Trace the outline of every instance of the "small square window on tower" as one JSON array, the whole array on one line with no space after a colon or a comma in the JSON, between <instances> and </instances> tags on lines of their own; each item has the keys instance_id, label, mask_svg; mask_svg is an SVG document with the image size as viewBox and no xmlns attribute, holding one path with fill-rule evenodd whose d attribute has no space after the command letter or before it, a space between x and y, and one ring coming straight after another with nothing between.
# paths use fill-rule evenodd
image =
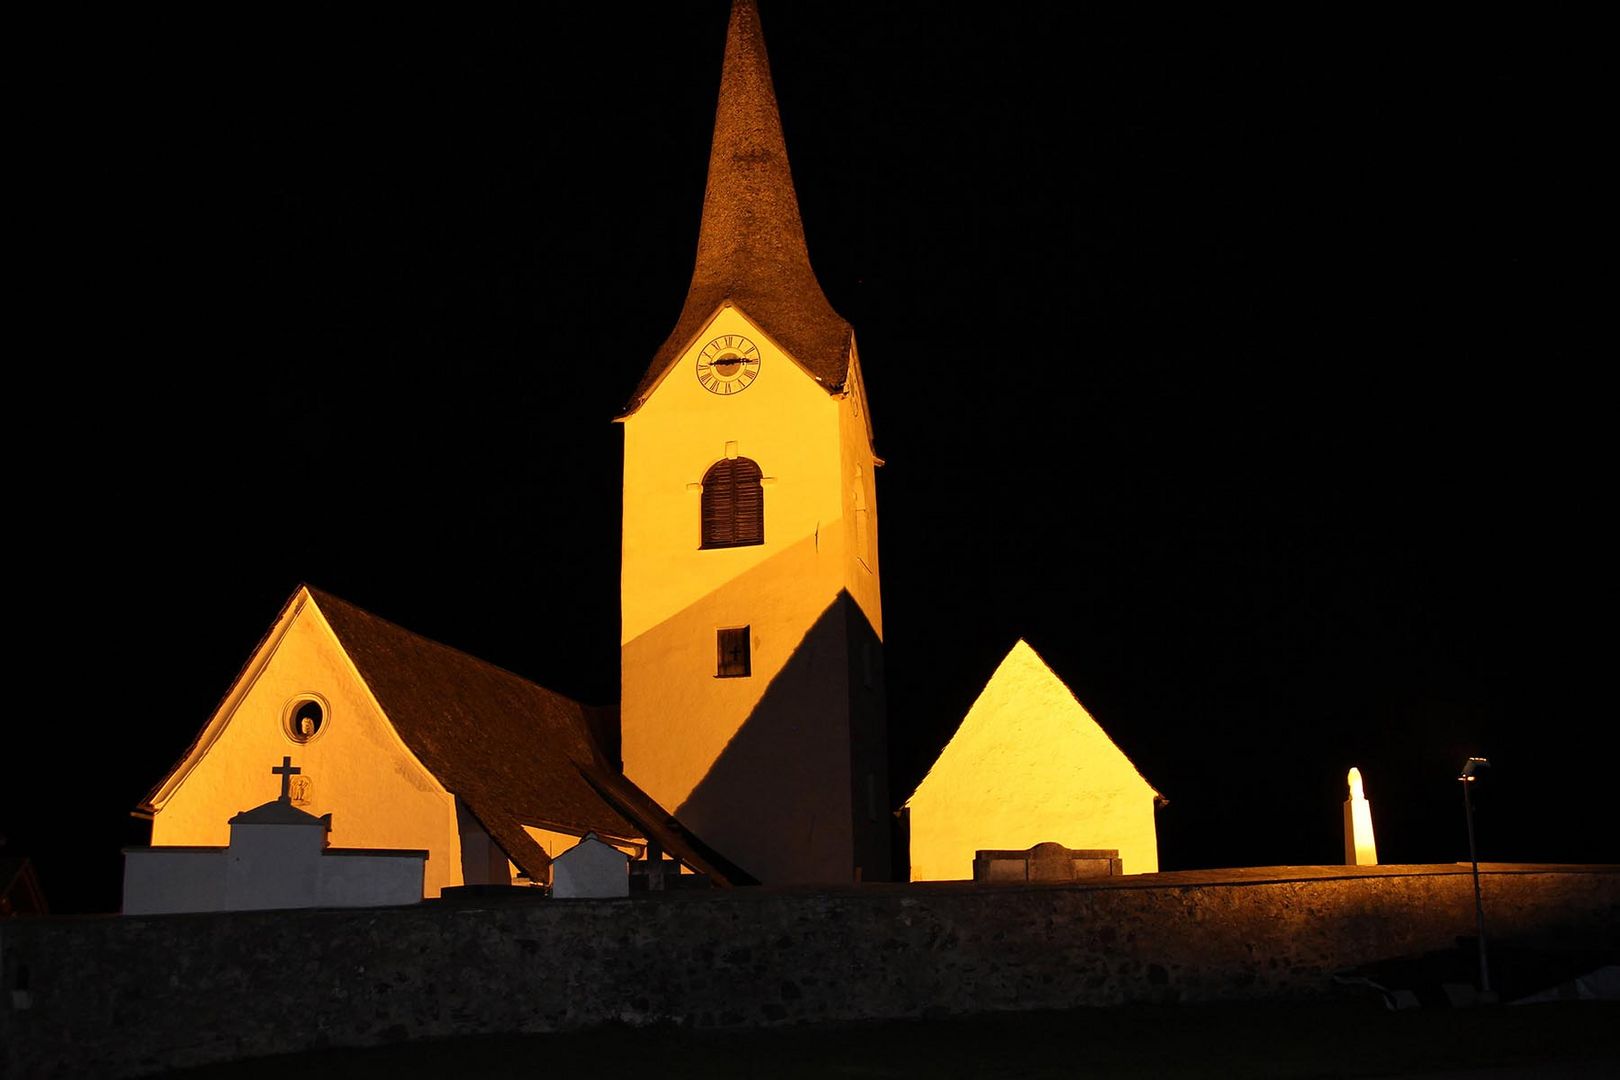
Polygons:
<instances>
[{"instance_id":1,"label":"small square window on tower","mask_svg":"<svg viewBox=\"0 0 1620 1080\"><path fill-rule=\"evenodd\" d=\"M749 626L734 628L722 628L717 631L717 677L748 677L751 673L751 635Z\"/></svg>"}]
</instances>

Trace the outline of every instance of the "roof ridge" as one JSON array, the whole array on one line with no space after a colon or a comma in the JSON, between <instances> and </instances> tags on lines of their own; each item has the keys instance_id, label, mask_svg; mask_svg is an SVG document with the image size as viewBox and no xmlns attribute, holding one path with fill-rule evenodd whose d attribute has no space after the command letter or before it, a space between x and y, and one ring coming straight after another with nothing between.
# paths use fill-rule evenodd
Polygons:
<instances>
[{"instance_id":1,"label":"roof ridge","mask_svg":"<svg viewBox=\"0 0 1620 1080\"><path fill-rule=\"evenodd\" d=\"M381 623L399 633L432 646L458 655L487 670L519 680L549 695L570 703L582 709L611 707L591 705L543 685L531 679L457 647L419 633L327 591L306 584L302 586L316 601L318 608L327 601L343 606L373 622ZM333 631L342 637L337 628L333 626Z\"/></svg>"},{"instance_id":2,"label":"roof ridge","mask_svg":"<svg viewBox=\"0 0 1620 1080\"><path fill-rule=\"evenodd\" d=\"M280 607L276 616L260 637L209 713L208 717L172 765L136 806L134 814L149 814L154 810L153 801L173 776L178 772L197 749L214 718L218 716L253 665L266 645L289 614L301 593L313 593L307 583L300 582Z\"/></svg>"}]
</instances>

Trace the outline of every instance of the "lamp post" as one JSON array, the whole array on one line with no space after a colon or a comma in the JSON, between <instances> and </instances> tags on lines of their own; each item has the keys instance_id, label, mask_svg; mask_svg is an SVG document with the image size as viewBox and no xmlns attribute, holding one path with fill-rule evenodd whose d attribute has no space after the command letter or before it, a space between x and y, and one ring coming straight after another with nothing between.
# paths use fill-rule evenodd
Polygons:
<instances>
[{"instance_id":1,"label":"lamp post","mask_svg":"<svg viewBox=\"0 0 1620 1080\"><path fill-rule=\"evenodd\" d=\"M1470 757L1465 760L1458 778L1462 784L1475 902L1481 995L1486 996L1491 994L1485 934L1485 928L1474 829L1470 789L1477 778L1477 770L1489 766L1489 762L1483 757Z\"/></svg>"}]
</instances>

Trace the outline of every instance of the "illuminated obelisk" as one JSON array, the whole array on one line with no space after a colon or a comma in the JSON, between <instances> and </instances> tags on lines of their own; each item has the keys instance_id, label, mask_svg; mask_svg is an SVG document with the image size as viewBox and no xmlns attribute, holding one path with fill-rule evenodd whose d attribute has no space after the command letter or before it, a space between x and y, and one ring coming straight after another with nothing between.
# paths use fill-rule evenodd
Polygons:
<instances>
[{"instance_id":1,"label":"illuminated obelisk","mask_svg":"<svg viewBox=\"0 0 1620 1080\"><path fill-rule=\"evenodd\" d=\"M1365 797L1361 775L1358 768L1352 766L1348 773L1348 797L1344 805L1344 840L1346 865L1377 865L1378 861L1369 801Z\"/></svg>"}]
</instances>

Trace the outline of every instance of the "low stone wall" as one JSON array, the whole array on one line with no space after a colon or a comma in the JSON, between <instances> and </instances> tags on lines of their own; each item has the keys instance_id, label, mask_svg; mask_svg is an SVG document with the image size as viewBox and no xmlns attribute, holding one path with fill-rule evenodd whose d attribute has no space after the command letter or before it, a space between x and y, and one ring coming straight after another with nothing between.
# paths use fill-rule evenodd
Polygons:
<instances>
[{"instance_id":1,"label":"low stone wall","mask_svg":"<svg viewBox=\"0 0 1620 1080\"><path fill-rule=\"evenodd\" d=\"M1388 957L1450 947L1473 929L1472 888L1466 866L1334 870L1307 868L1168 874L1061 885L915 885L814 892L755 890L673 893L651 898L504 903L440 902L402 908L19 920L0 924L0 1041L9 1076L121 1075L320 1046L487 1033L556 1031L612 1022L724 1026L867 1019L1150 1001L1196 1001L1330 993L1337 970ZM1612 949L1620 926L1620 867L1492 867L1483 877L1492 937L1552 936Z\"/></svg>"}]
</instances>

